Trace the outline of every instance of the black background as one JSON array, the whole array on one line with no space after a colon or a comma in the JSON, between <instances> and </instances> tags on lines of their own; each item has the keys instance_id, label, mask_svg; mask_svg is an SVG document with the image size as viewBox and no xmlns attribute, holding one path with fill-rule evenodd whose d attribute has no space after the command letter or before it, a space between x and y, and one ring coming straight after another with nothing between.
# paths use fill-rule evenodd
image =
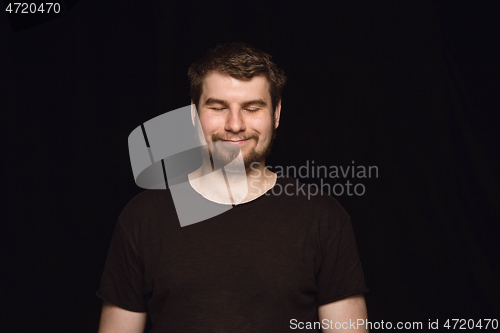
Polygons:
<instances>
[{"instance_id":1,"label":"black background","mask_svg":"<svg viewBox=\"0 0 500 333\"><path fill-rule=\"evenodd\" d=\"M328 166L362 165L379 167L378 178L350 180L365 184L366 194L336 197L351 215L369 291L366 297L370 322L420 321L456 319L500 319L498 241L500 217L499 151L499 38L498 9L492 2L396 1L271 2L261 1L239 3L232 1L195 2L69 1L62 6L66 13L37 25L35 17L9 18L5 12L0 13L0 107L2 118L2 300L8 310L2 331L29 332L96 332L102 303L95 295L116 218L128 201L143 190L135 185L128 155L127 138L133 129L155 116L189 104L187 67L219 42L245 41L270 53L289 78L283 94L281 122L269 165L305 165L306 161ZM332 184L346 180L328 179Z\"/></svg>"}]
</instances>

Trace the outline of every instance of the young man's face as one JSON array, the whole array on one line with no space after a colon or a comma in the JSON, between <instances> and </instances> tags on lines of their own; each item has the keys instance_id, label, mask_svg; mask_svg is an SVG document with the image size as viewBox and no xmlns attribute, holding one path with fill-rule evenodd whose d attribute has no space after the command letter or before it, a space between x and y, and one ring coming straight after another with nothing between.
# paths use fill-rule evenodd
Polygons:
<instances>
[{"instance_id":1,"label":"young man's face","mask_svg":"<svg viewBox=\"0 0 500 333\"><path fill-rule=\"evenodd\" d=\"M263 162L268 154L274 131L278 127L281 107L280 102L274 113L274 123L271 98L267 78L263 76L255 76L249 80L239 80L218 72L211 72L205 77L199 104L199 117L206 142L227 142L226 146L230 144L239 145L247 168L254 162ZM225 164L231 161L224 161Z\"/></svg>"}]
</instances>

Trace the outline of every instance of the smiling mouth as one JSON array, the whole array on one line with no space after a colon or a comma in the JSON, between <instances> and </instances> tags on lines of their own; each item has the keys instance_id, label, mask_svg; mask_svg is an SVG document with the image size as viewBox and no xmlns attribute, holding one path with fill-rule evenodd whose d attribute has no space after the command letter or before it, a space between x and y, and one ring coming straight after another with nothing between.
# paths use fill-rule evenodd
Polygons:
<instances>
[{"instance_id":1,"label":"smiling mouth","mask_svg":"<svg viewBox=\"0 0 500 333\"><path fill-rule=\"evenodd\" d=\"M223 140L221 141L226 142L234 144L241 145L247 142L249 140L247 139L243 140Z\"/></svg>"}]
</instances>

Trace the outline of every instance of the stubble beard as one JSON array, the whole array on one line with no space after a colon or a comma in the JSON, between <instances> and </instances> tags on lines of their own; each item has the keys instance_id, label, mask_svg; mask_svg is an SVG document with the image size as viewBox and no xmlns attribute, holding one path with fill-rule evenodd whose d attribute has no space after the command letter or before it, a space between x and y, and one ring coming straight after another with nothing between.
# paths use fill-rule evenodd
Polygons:
<instances>
[{"instance_id":1,"label":"stubble beard","mask_svg":"<svg viewBox=\"0 0 500 333\"><path fill-rule=\"evenodd\" d=\"M276 137L276 130L273 123L271 139L267 147L265 148L263 152L257 152L255 148L258 142L258 139L256 143L256 144L244 157L244 161L245 169L247 170L258 163L265 162L265 160L271 153L273 143Z\"/></svg>"},{"instance_id":2,"label":"stubble beard","mask_svg":"<svg viewBox=\"0 0 500 333\"><path fill-rule=\"evenodd\" d=\"M230 171L230 166L227 165L238 157L240 150L236 144L227 143L223 141L225 138L215 133L211 136L211 142L208 142L208 146L202 147L202 155L204 159L211 159L215 169L219 169L220 167L225 166L225 170ZM250 150L244 154L243 158L244 166L247 171L252 167L254 167L258 164L264 162L267 157L270 156L274 141L277 135L275 125L274 118L273 118L271 139L267 147L263 151L259 152L256 150L259 140L259 134L253 133L243 139L254 140L255 144Z\"/></svg>"}]
</instances>

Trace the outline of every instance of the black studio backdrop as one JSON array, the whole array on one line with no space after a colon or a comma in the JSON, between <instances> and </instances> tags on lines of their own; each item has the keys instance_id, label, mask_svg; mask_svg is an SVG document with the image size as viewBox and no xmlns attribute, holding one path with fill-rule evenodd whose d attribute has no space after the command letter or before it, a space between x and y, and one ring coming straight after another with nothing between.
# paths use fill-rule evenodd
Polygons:
<instances>
[{"instance_id":1,"label":"black studio backdrop","mask_svg":"<svg viewBox=\"0 0 500 333\"><path fill-rule=\"evenodd\" d=\"M271 166L301 166L310 163L327 166L378 166L378 175L370 178L324 179L328 183L363 183L364 195L336 195L351 216L370 293L366 295L369 318L371 322L422 322L425 330L429 321L452 319L500 319L498 241L500 216L499 159L499 40L498 9L490 2L370 1L346 1L321 4L217 1L204 3L189 1L176 2L88 1L64 2L63 13L53 19L34 23L29 17L14 21L2 9L0 25L0 107L2 118L2 302L8 318L1 323L10 332L96 332L102 303L95 295L115 222L126 202L143 190L134 184L126 140L133 129L155 116L189 104L187 67L219 42L244 41L269 52L289 77L283 96L282 117L272 156L266 163ZM321 179L310 177L303 182L320 184Z\"/></svg>"}]
</instances>

